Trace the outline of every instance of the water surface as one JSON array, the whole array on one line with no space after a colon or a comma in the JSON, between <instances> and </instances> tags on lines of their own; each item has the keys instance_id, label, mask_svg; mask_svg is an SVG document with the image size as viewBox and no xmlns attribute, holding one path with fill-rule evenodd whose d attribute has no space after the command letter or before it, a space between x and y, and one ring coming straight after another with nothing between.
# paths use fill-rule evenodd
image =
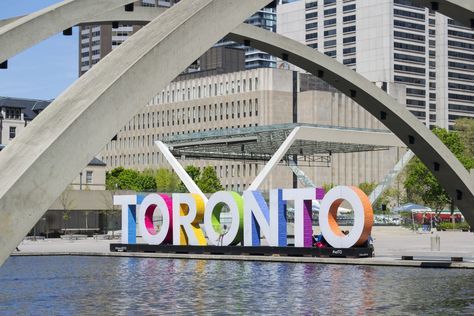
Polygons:
<instances>
[{"instance_id":1,"label":"water surface","mask_svg":"<svg viewBox=\"0 0 474 316\"><path fill-rule=\"evenodd\" d=\"M89 315L180 314L248 314L301 315L392 314L401 315L418 314L461 314L465 315L474 314L474 270L405 268L307 264L161 259L89 257L11 257L0 269L0 315L7 315Z\"/></svg>"}]
</instances>

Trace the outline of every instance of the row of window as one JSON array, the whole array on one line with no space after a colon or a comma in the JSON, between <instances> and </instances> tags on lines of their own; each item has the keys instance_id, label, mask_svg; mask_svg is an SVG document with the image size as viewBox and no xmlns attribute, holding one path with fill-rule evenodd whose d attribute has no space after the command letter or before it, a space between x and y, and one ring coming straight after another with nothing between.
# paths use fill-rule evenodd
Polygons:
<instances>
[{"instance_id":1,"label":"row of window","mask_svg":"<svg viewBox=\"0 0 474 316\"><path fill-rule=\"evenodd\" d=\"M426 83L426 80L424 79L410 77L395 75L394 78L395 82L400 82L408 84L423 85L427 84Z\"/></svg>"},{"instance_id":2,"label":"row of window","mask_svg":"<svg viewBox=\"0 0 474 316\"><path fill-rule=\"evenodd\" d=\"M414 107L423 107L423 109L426 105L426 102L422 100L419 100L407 99L406 102L407 105Z\"/></svg>"},{"instance_id":3,"label":"row of window","mask_svg":"<svg viewBox=\"0 0 474 316\"><path fill-rule=\"evenodd\" d=\"M424 24L420 24L409 22L397 20L394 20L394 26L403 28L412 29L418 31L425 31L425 26Z\"/></svg>"},{"instance_id":4,"label":"row of window","mask_svg":"<svg viewBox=\"0 0 474 316\"><path fill-rule=\"evenodd\" d=\"M310 9L317 8L318 4L318 1L311 1L313 2L309 2L305 3L305 7L306 9Z\"/></svg>"},{"instance_id":5,"label":"row of window","mask_svg":"<svg viewBox=\"0 0 474 316\"><path fill-rule=\"evenodd\" d=\"M180 88L176 86L170 88L170 90L163 91L157 96L156 101L157 104L174 102L187 101L200 98L213 97L249 91L258 90L259 83L258 78L247 78L249 79L236 80L228 81L206 85L206 84L186 88L184 87Z\"/></svg>"},{"instance_id":6,"label":"row of window","mask_svg":"<svg viewBox=\"0 0 474 316\"><path fill-rule=\"evenodd\" d=\"M412 40L424 42L425 40L425 36L423 35L408 33L398 31L394 31L394 37L397 38Z\"/></svg>"},{"instance_id":7,"label":"row of window","mask_svg":"<svg viewBox=\"0 0 474 316\"><path fill-rule=\"evenodd\" d=\"M425 16L424 14L408 11L398 9L394 9L394 14L395 16L399 16L411 18L425 21Z\"/></svg>"},{"instance_id":8,"label":"row of window","mask_svg":"<svg viewBox=\"0 0 474 316\"><path fill-rule=\"evenodd\" d=\"M425 74L425 68L414 67L412 66L403 65L395 64L394 67L394 69L399 71L415 73L420 74Z\"/></svg>"},{"instance_id":9,"label":"row of window","mask_svg":"<svg viewBox=\"0 0 474 316\"><path fill-rule=\"evenodd\" d=\"M459 90L463 90L474 91L474 86L471 85L461 84L449 82L448 85L449 88L452 89Z\"/></svg>"},{"instance_id":10,"label":"row of window","mask_svg":"<svg viewBox=\"0 0 474 316\"><path fill-rule=\"evenodd\" d=\"M421 89L410 88L406 88L406 91L407 95L413 95L424 96L426 95L426 91Z\"/></svg>"},{"instance_id":11,"label":"row of window","mask_svg":"<svg viewBox=\"0 0 474 316\"><path fill-rule=\"evenodd\" d=\"M463 63L459 62L452 62L451 60L448 64L449 67L452 68L456 68L468 70L474 70L474 65L470 64Z\"/></svg>"},{"instance_id":12,"label":"row of window","mask_svg":"<svg viewBox=\"0 0 474 316\"><path fill-rule=\"evenodd\" d=\"M448 118L450 122L453 122L459 119L464 118L465 118L465 116L455 115L448 115ZM451 125L450 128L451 130Z\"/></svg>"},{"instance_id":13,"label":"row of window","mask_svg":"<svg viewBox=\"0 0 474 316\"><path fill-rule=\"evenodd\" d=\"M399 49L408 50L416 52L425 52L425 47L423 46L419 46L411 44L402 43L398 42L394 42L394 47Z\"/></svg>"},{"instance_id":14,"label":"row of window","mask_svg":"<svg viewBox=\"0 0 474 316\"><path fill-rule=\"evenodd\" d=\"M343 50L343 54L346 55L355 54L356 52L356 47L351 47L347 48L344 48Z\"/></svg>"},{"instance_id":15,"label":"row of window","mask_svg":"<svg viewBox=\"0 0 474 316\"><path fill-rule=\"evenodd\" d=\"M454 30L449 29L448 31L448 35L470 39L474 39L474 35L473 33L469 33L460 31Z\"/></svg>"},{"instance_id":16,"label":"row of window","mask_svg":"<svg viewBox=\"0 0 474 316\"><path fill-rule=\"evenodd\" d=\"M250 100L235 101L229 102L211 105L196 106L180 109L164 110L135 116L128 124L128 130L138 130L148 128L153 128L163 126L171 126L189 123L212 121L227 119L231 119L243 117L259 116L259 108L258 99ZM123 130L127 131L127 126L125 126Z\"/></svg>"},{"instance_id":17,"label":"row of window","mask_svg":"<svg viewBox=\"0 0 474 316\"><path fill-rule=\"evenodd\" d=\"M324 35L325 37L336 36L337 32L337 29L330 29L324 31ZM343 29L343 33L355 32L356 28L356 27L354 24L353 26L345 27ZM311 24L316 24L317 27L317 23L313 23ZM308 26L307 24L306 26ZM317 36L316 37L317 39Z\"/></svg>"},{"instance_id":18,"label":"row of window","mask_svg":"<svg viewBox=\"0 0 474 316\"><path fill-rule=\"evenodd\" d=\"M448 106L450 111L451 110L460 111L474 113L474 106L462 105L457 104L453 104L449 103Z\"/></svg>"},{"instance_id":19,"label":"row of window","mask_svg":"<svg viewBox=\"0 0 474 316\"><path fill-rule=\"evenodd\" d=\"M448 77L451 78L462 80L467 80L471 81L474 80L474 75L464 74L462 73L448 72Z\"/></svg>"},{"instance_id":20,"label":"row of window","mask_svg":"<svg viewBox=\"0 0 474 316\"><path fill-rule=\"evenodd\" d=\"M462 95L453 93L449 93L448 96L449 99L461 100L463 101L474 102L474 96L472 95Z\"/></svg>"},{"instance_id":21,"label":"row of window","mask_svg":"<svg viewBox=\"0 0 474 316\"><path fill-rule=\"evenodd\" d=\"M448 46L457 47L463 48L466 49L474 50L474 44L472 44L461 42L449 40L448 42Z\"/></svg>"},{"instance_id":22,"label":"row of window","mask_svg":"<svg viewBox=\"0 0 474 316\"><path fill-rule=\"evenodd\" d=\"M396 53L394 55L394 59L397 60L407 61L420 63L424 64L426 60L425 59L424 57L408 55L404 54Z\"/></svg>"},{"instance_id":23,"label":"row of window","mask_svg":"<svg viewBox=\"0 0 474 316\"><path fill-rule=\"evenodd\" d=\"M344 59L343 62L344 65L356 64L356 58L351 58L347 59Z\"/></svg>"},{"instance_id":24,"label":"row of window","mask_svg":"<svg viewBox=\"0 0 474 316\"><path fill-rule=\"evenodd\" d=\"M418 118L424 119L425 117L426 119L426 112L419 111L415 111L411 110L409 111Z\"/></svg>"},{"instance_id":25,"label":"row of window","mask_svg":"<svg viewBox=\"0 0 474 316\"><path fill-rule=\"evenodd\" d=\"M4 117L5 119L20 120L21 118L21 109L15 108L8 108L8 107L4 109L5 117Z\"/></svg>"},{"instance_id":26,"label":"row of window","mask_svg":"<svg viewBox=\"0 0 474 316\"><path fill-rule=\"evenodd\" d=\"M448 51L448 56L451 57L462 59L470 60L474 60L474 55L472 54L465 53L453 51Z\"/></svg>"}]
</instances>

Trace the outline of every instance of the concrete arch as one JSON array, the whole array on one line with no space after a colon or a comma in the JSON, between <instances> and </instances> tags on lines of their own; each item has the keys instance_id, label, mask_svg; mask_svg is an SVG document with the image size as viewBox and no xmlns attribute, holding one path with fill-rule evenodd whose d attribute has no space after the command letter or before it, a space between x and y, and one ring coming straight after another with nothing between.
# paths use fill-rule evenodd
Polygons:
<instances>
[{"instance_id":1,"label":"concrete arch","mask_svg":"<svg viewBox=\"0 0 474 316\"><path fill-rule=\"evenodd\" d=\"M0 62L4 61L24 50L52 36L57 33L81 22L96 17L98 13L103 14L111 10L121 7L132 1L128 0L103 0L99 1L93 0L66 0L29 15L13 19L9 19L4 22L0 21Z\"/></svg>"},{"instance_id":2,"label":"concrete arch","mask_svg":"<svg viewBox=\"0 0 474 316\"><path fill-rule=\"evenodd\" d=\"M0 263L4 262L11 252L75 176L92 158L138 110L211 46L255 12L272 0L186 0L175 6L148 24L79 79L32 122L0 155L0 168L2 175L0 186Z\"/></svg>"},{"instance_id":3,"label":"concrete arch","mask_svg":"<svg viewBox=\"0 0 474 316\"><path fill-rule=\"evenodd\" d=\"M248 25L242 24L229 35L230 39L243 43L281 58L316 75L353 99L378 119L400 138L424 163L433 173L460 209L468 222L474 226L474 181L470 174L459 161L444 144L403 106L399 105L396 100L354 71L331 58L305 45L274 33Z\"/></svg>"},{"instance_id":4,"label":"concrete arch","mask_svg":"<svg viewBox=\"0 0 474 316\"><path fill-rule=\"evenodd\" d=\"M0 20L0 62L7 60L22 51L69 27L82 24L94 24L109 23L115 21L143 23L148 23L166 10L165 8L151 8L135 7L134 12L125 12L122 6L133 1L129 0L105 0L101 1L87 0L67 0L31 15ZM411 0L419 5L434 8L439 12L456 20L468 27L474 27L474 1L468 0ZM24 36L24 34L34 34L31 36Z\"/></svg>"},{"instance_id":5,"label":"concrete arch","mask_svg":"<svg viewBox=\"0 0 474 316\"><path fill-rule=\"evenodd\" d=\"M187 0L174 7L152 22L105 58L59 97L21 134L0 154L0 169L2 173L0 188L0 264L4 262L8 255L49 206L75 176L105 144L138 110L135 104L144 104L214 43L236 27L251 14L267 4L271 0ZM269 32L243 25L230 35L235 39L281 57L319 76L350 96L379 118L406 143L432 170L459 206L470 223L474 225L474 186L469 174L445 146L418 121L384 92L341 64L301 44ZM20 18L0 28L0 60L4 60L48 37L68 27L88 21L87 12L104 12L131 1L123 0L68 0L32 15ZM32 30L38 31L33 38L24 34L33 34ZM104 118L110 118L105 125Z\"/></svg>"},{"instance_id":6,"label":"concrete arch","mask_svg":"<svg viewBox=\"0 0 474 316\"><path fill-rule=\"evenodd\" d=\"M384 94L385 100L375 112L370 110L369 106L361 104L375 116L381 116L380 112L391 113L390 119L396 117L397 122L391 126L389 121L384 123L411 147L419 147L421 142L409 143L415 136L420 139L426 139L425 147L439 148L440 156L436 157L429 152L425 160L421 152L415 152L435 173L453 198L458 206L466 212L474 205L469 198L472 194L472 179L460 164L456 164L451 153L444 151L441 142L434 140L429 132L424 135L418 133L425 127L405 109L401 109L402 113L398 113L386 106L391 98ZM311 57L318 62L310 66L304 63L297 65L311 72L311 67L317 67L312 71L327 71L323 78L342 91L350 95L357 89L353 83L353 89L346 90L348 82L358 82L357 86L363 87L358 83L362 83L365 79L359 76L358 81L344 80L355 73L324 55L314 51L310 51L315 55ZM290 55L296 59L296 54L289 54L289 49L280 49L276 43L291 41L283 37L275 38L275 34L263 34L261 30L242 25L234 33L229 36L238 41L250 40L251 45L262 50L266 50L277 56ZM135 12L126 12L119 7L80 21L79 23L105 23L113 21L141 22L145 23L154 17L162 13L165 9L153 10L146 8L135 8ZM450 16L465 22L473 16L474 3L463 0L443 0L437 1L435 6L433 1L414 0L420 4L428 6ZM453 187L451 177L446 177L445 173L458 175L455 178L466 184ZM402 128L397 132L397 128L407 124L415 127L406 135L399 133L410 129ZM264 44L266 35L275 40L273 45ZM356 99L360 103L365 101L360 96L364 93L359 93ZM465 215L469 221L474 223L474 216ZM376 99L381 100L372 93L370 102ZM293 41L293 47L304 46ZM367 88L375 88L370 83ZM0 28L0 44L2 38ZM322 65L325 60L327 65ZM66 2L70 5L71 0ZM361 89L367 93L368 90ZM335 72L330 70L337 69ZM328 80L331 76L335 77ZM122 4L128 1L124 0Z\"/></svg>"}]
</instances>

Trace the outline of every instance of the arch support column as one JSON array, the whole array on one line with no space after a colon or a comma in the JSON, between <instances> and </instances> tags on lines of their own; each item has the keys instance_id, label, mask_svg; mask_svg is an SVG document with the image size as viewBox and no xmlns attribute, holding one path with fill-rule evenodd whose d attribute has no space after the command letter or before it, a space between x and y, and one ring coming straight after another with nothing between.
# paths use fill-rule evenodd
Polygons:
<instances>
[{"instance_id":1,"label":"arch support column","mask_svg":"<svg viewBox=\"0 0 474 316\"><path fill-rule=\"evenodd\" d=\"M256 11L268 4L271 0L186 0L168 10L150 23L113 51L79 79L40 114L0 155L0 168L2 175L0 186L0 265L4 261L64 189L87 164L106 144L149 100L210 47ZM86 5L92 1L76 1ZM43 21L52 24L56 21Z\"/></svg>"}]
</instances>

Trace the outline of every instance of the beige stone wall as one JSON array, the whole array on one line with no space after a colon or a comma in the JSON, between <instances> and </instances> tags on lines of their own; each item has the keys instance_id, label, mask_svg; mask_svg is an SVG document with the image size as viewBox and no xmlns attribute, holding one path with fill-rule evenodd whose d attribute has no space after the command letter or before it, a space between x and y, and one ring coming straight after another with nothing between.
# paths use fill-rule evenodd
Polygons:
<instances>
[{"instance_id":1,"label":"beige stone wall","mask_svg":"<svg viewBox=\"0 0 474 316\"><path fill-rule=\"evenodd\" d=\"M155 140L166 140L177 135L225 129L288 123L292 123L293 75L291 71L279 69L258 69L228 74L174 82L154 98L147 107L136 116L117 134L118 140L108 144L101 154L102 159L109 169L119 166L141 170L148 168L171 167L163 159L154 144ZM386 129L383 125L350 98L338 92L324 91L298 92L298 122L305 123L359 128ZM318 185L329 183L355 185L365 181L380 181L391 169L397 161L397 148L379 152L342 154L332 154L330 166L313 165L309 167L302 167L303 171ZM184 166L191 164L200 167L213 165L226 190L243 191L249 186L263 166L264 162L248 162L213 160L197 160L181 157L180 161ZM261 189L266 190L278 187L292 187L293 177L291 170L283 164L276 168L263 184Z\"/></svg>"},{"instance_id":2,"label":"beige stone wall","mask_svg":"<svg viewBox=\"0 0 474 316\"><path fill-rule=\"evenodd\" d=\"M80 175L77 176L71 184L71 189L76 190L92 191L97 190L105 190L105 180L106 166L98 166L90 165L83 169ZM92 172L92 177L88 178L88 172ZM82 182L82 188L80 187ZM80 180L82 176L82 181Z\"/></svg>"},{"instance_id":3,"label":"beige stone wall","mask_svg":"<svg viewBox=\"0 0 474 316\"><path fill-rule=\"evenodd\" d=\"M331 183L349 185L357 185L363 182L379 182L393 167L405 152L405 149L391 148L387 150L369 152L338 154L331 154L331 162L330 166L319 165L314 167L301 167L304 173L318 186ZM373 116L347 96L338 92L324 91L305 91L298 94L298 121L304 123L337 126L355 128L365 128L387 130L385 126ZM390 85L390 93L403 103L405 98L404 89L400 89L399 85Z\"/></svg>"}]
</instances>

